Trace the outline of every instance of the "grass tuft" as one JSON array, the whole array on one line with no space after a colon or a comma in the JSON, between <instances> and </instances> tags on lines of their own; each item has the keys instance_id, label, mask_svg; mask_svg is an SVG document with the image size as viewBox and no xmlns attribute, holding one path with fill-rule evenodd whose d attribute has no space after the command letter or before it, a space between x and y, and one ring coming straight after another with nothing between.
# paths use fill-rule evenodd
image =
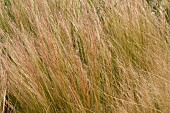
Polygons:
<instances>
[{"instance_id":1,"label":"grass tuft","mask_svg":"<svg viewBox=\"0 0 170 113\"><path fill-rule=\"evenodd\" d=\"M147 0L135 0L131 1L127 0L114 1L110 0L44 0L1 0L0 5L0 83L0 111L3 113L92 113L169 113L170 111L170 52L170 43L169 4L168 0L157 1Z\"/></svg>"}]
</instances>

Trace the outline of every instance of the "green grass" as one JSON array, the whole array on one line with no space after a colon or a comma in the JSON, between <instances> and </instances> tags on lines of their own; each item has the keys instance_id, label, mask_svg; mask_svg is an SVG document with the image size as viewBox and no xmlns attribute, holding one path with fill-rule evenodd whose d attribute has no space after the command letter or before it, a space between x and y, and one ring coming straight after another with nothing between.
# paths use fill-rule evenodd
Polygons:
<instances>
[{"instance_id":1,"label":"green grass","mask_svg":"<svg viewBox=\"0 0 170 113\"><path fill-rule=\"evenodd\" d=\"M158 2L159 6L153 6L154 1L135 0L131 1L127 0L116 1L108 0L21 0L2 0L0 3L0 71L1 75L0 82L0 112L5 113L92 113L169 113L170 103L170 45L169 6L169 2L164 0Z\"/></svg>"}]
</instances>

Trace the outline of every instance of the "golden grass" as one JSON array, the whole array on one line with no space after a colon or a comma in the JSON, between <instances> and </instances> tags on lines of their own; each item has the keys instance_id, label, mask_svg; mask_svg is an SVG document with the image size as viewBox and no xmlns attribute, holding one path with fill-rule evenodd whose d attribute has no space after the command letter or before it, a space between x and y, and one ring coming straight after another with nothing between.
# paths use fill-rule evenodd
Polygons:
<instances>
[{"instance_id":1,"label":"golden grass","mask_svg":"<svg viewBox=\"0 0 170 113\"><path fill-rule=\"evenodd\" d=\"M0 3L0 70L1 74L0 83L0 102L0 110L4 113L92 113L170 113L170 108L170 31L167 16L163 9L157 8L157 13L153 14L152 9L145 0L105 0L16 0L2 0Z\"/></svg>"}]
</instances>

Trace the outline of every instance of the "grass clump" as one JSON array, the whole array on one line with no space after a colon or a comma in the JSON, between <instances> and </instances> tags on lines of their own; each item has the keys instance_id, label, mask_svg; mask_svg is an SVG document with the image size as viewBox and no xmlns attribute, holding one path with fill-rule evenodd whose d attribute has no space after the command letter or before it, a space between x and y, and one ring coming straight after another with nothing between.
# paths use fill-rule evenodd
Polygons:
<instances>
[{"instance_id":1,"label":"grass clump","mask_svg":"<svg viewBox=\"0 0 170 113\"><path fill-rule=\"evenodd\" d=\"M123 0L119 1L89 0L28 0L19 0L15 1L11 0L5 0L0 2L0 70L1 74L0 83L0 102L1 100L0 109L3 113L68 113L160 113L169 113L170 101L170 54L170 38L168 12L163 12L168 9L161 3L157 10L158 13L153 13L153 8L148 1L140 0L135 0L131 1ZM165 10L161 9L162 6Z\"/></svg>"}]
</instances>

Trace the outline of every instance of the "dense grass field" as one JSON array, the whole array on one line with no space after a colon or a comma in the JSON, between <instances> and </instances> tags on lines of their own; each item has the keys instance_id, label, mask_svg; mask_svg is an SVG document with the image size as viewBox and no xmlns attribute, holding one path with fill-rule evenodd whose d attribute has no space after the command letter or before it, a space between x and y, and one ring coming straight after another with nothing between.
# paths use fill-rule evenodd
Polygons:
<instances>
[{"instance_id":1,"label":"dense grass field","mask_svg":"<svg viewBox=\"0 0 170 113\"><path fill-rule=\"evenodd\" d=\"M0 112L5 113L170 113L170 0L77 0L0 0Z\"/></svg>"}]
</instances>

